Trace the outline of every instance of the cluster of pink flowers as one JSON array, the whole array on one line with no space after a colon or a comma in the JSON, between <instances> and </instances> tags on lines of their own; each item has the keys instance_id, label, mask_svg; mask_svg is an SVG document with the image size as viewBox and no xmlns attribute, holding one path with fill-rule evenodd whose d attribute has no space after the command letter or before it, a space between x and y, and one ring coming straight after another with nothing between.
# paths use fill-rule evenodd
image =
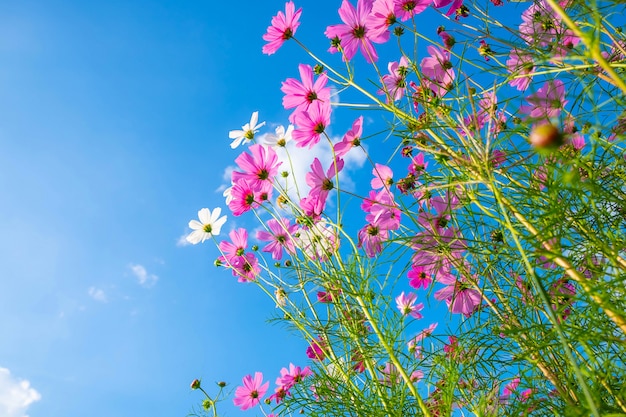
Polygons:
<instances>
[{"instance_id":1,"label":"cluster of pink flowers","mask_svg":"<svg viewBox=\"0 0 626 417\"><path fill-rule=\"evenodd\" d=\"M243 378L243 385L236 388L235 395L233 400L234 404L244 410L254 407L259 404L269 387L269 382L263 383L263 374L257 371L254 376L248 375ZM280 404L286 396L290 395L289 390L309 376L313 374L309 367L301 368L290 363L289 368L281 368L280 375L276 380L276 388L274 393L269 397L269 401L273 401L277 404Z\"/></svg>"}]
</instances>

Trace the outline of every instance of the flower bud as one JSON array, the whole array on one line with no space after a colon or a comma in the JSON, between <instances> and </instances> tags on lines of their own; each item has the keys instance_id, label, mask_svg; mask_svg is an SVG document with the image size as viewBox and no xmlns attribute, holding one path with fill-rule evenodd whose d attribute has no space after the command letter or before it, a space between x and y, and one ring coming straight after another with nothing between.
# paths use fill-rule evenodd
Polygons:
<instances>
[{"instance_id":1,"label":"flower bud","mask_svg":"<svg viewBox=\"0 0 626 417\"><path fill-rule=\"evenodd\" d=\"M226 382L222 381L218 382L217 384L220 388L224 388L227 384Z\"/></svg>"},{"instance_id":2,"label":"flower bud","mask_svg":"<svg viewBox=\"0 0 626 417\"><path fill-rule=\"evenodd\" d=\"M194 379L190 385L191 389L196 390L196 389L200 388L201 385L200 380L196 379Z\"/></svg>"},{"instance_id":3,"label":"flower bud","mask_svg":"<svg viewBox=\"0 0 626 417\"><path fill-rule=\"evenodd\" d=\"M556 148L562 145L564 139L560 130L550 123L543 123L545 124L535 125L530 133L529 140L532 146L539 149Z\"/></svg>"}]
</instances>

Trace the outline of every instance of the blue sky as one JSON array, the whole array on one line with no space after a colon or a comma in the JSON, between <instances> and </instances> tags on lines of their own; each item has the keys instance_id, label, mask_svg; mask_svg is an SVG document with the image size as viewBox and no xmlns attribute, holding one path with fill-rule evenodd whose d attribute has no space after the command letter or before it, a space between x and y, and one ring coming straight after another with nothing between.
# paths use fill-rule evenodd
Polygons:
<instances>
[{"instance_id":1,"label":"blue sky","mask_svg":"<svg viewBox=\"0 0 626 417\"><path fill-rule=\"evenodd\" d=\"M107 1L103 2L51 1L4 1L0 6L0 103L0 194L0 270L1 284L0 402L9 388L18 386L29 404L8 415L63 416L186 415L201 397L188 389L193 378L203 377L205 381L227 380L235 386L243 375L256 371L257 363L276 373L291 360L305 359L302 347L279 328L265 324L273 305L250 286L243 286L212 266L217 253L211 245L181 247L176 244L201 207L223 205L221 194L216 192L227 164L238 154L229 148L228 131L239 127L258 109L265 120L282 121L287 115L280 105L280 81L295 73L299 53L295 47L284 53L294 55L293 69L284 65L284 59L261 55L262 36L272 16L285 2L247 2L234 11L228 2ZM269 353L284 350L284 357ZM314 21L310 11L305 20Z\"/></svg>"},{"instance_id":2,"label":"blue sky","mask_svg":"<svg viewBox=\"0 0 626 417\"><path fill-rule=\"evenodd\" d=\"M226 379L234 389L244 375L260 370L273 382L280 369L291 362L305 364L304 343L266 322L275 306L253 286L239 284L229 273L212 267L218 253L212 245L184 246L179 241L188 232L187 223L203 207L225 206L219 188L224 172L239 153L229 148L228 130L239 129L256 109L269 128L287 122L287 113L281 106L280 81L297 76L297 64L307 57L294 44L285 45L275 56L262 56L262 34L284 1L206 2L128 1L5 1L0 3L0 193L4 196L0 208L0 333L0 411L9 417L84 416L186 415L202 398L188 386L198 376L206 383ZM328 45L322 30L329 24L338 23L338 0L321 9L319 1L303 0L296 3L305 9L298 35L321 52ZM27 405L5 412L17 396L5 400L2 395L15 386ZM347 113L343 119L333 121L336 135L346 131L358 114ZM241 415L228 400L223 407L231 415Z\"/></svg>"}]
</instances>

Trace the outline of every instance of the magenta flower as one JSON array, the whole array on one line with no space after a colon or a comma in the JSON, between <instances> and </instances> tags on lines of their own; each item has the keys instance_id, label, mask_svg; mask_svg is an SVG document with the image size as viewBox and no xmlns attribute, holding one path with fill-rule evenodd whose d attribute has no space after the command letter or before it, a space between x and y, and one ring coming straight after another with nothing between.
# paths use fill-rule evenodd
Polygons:
<instances>
[{"instance_id":1,"label":"magenta flower","mask_svg":"<svg viewBox=\"0 0 626 417\"><path fill-rule=\"evenodd\" d=\"M369 64L377 61L378 56L374 48L373 43L381 43L386 42L389 38L389 31L382 32L374 30L370 19L368 18L372 9L373 0L358 0L356 9L348 0L343 0L342 4L339 10L339 15L344 23L335 25L328 26L324 34L334 42L338 42L343 50L343 60L350 61L359 49ZM330 52L337 52L337 47L330 47Z\"/></svg>"},{"instance_id":2,"label":"magenta flower","mask_svg":"<svg viewBox=\"0 0 626 417\"><path fill-rule=\"evenodd\" d=\"M450 52L431 45L427 49L431 56L423 59L420 64L423 74L426 78L425 83L426 87L431 90L440 97L446 94L452 87L453 82L455 78L455 72L450 61Z\"/></svg>"},{"instance_id":3,"label":"magenta flower","mask_svg":"<svg viewBox=\"0 0 626 417\"><path fill-rule=\"evenodd\" d=\"M371 188L376 190L377 189L385 188L388 189L393 183L393 171L387 166L381 164L375 163L375 168L371 171L374 177L371 181Z\"/></svg>"},{"instance_id":4,"label":"magenta flower","mask_svg":"<svg viewBox=\"0 0 626 417\"><path fill-rule=\"evenodd\" d=\"M435 299L440 300L445 300L449 308L452 313L460 313L468 317L474 312L475 308L481 304L482 297L481 293L470 284L465 277L453 278L455 277L448 277L437 280L447 286L435 292Z\"/></svg>"},{"instance_id":5,"label":"magenta flower","mask_svg":"<svg viewBox=\"0 0 626 417\"><path fill-rule=\"evenodd\" d=\"M362 133L363 116L361 116L355 120L351 128L344 136L341 142L336 143L333 148L336 156L340 158L344 156L354 147L360 146L360 141Z\"/></svg>"},{"instance_id":6,"label":"magenta flower","mask_svg":"<svg viewBox=\"0 0 626 417\"><path fill-rule=\"evenodd\" d=\"M399 100L404 96L407 84L406 81L406 77L409 67L409 63L406 57L402 56L399 62L390 62L388 65L389 74L383 75L382 80L385 87L376 91L380 95L387 95L387 103Z\"/></svg>"},{"instance_id":7,"label":"magenta flower","mask_svg":"<svg viewBox=\"0 0 626 417\"><path fill-rule=\"evenodd\" d=\"M277 175L279 166L283 163L278 161L278 157L274 149L266 147L260 144L254 144L249 147L250 153L244 152L237 157L235 161L239 167L244 172L233 171L231 180L234 184L243 179L247 181L251 188L257 191L263 189L266 184L272 184L273 177Z\"/></svg>"},{"instance_id":8,"label":"magenta flower","mask_svg":"<svg viewBox=\"0 0 626 417\"><path fill-rule=\"evenodd\" d=\"M283 387L287 390L291 388L298 383L302 382L303 379L314 374L308 366L303 369L290 363L289 368L282 368L280 372L281 376L276 379L276 384Z\"/></svg>"},{"instance_id":9,"label":"magenta flower","mask_svg":"<svg viewBox=\"0 0 626 417\"><path fill-rule=\"evenodd\" d=\"M394 0L395 5L394 8L395 15L402 21L406 21L412 18L416 14L420 13L426 9L429 5L433 3L433 0Z\"/></svg>"},{"instance_id":10,"label":"magenta flower","mask_svg":"<svg viewBox=\"0 0 626 417\"><path fill-rule=\"evenodd\" d=\"M390 238L388 230L382 229L377 226L369 224L358 231L358 247L360 248L364 246L367 256L372 258L382 251L382 243Z\"/></svg>"},{"instance_id":11,"label":"magenta flower","mask_svg":"<svg viewBox=\"0 0 626 417\"><path fill-rule=\"evenodd\" d=\"M433 4L435 8L441 8L447 6L447 5L452 3L452 4L449 9L446 13L446 16L450 16L456 12L456 10L460 8L463 4L463 0L433 0Z\"/></svg>"},{"instance_id":12,"label":"magenta flower","mask_svg":"<svg viewBox=\"0 0 626 417\"><path fill-rule=\"evenodd\" d=\"M290 121L293 123L296 117L297 113L308 110L310 105L316 101L321 101L326 104L330 103L330 88L326 87L328 79L325 73L320 74L317 79L313 83L313 70L309 65L299 64L299 70L301 81L291 77L282 83L281 90L285 95L282 101L285 109L296 108L290 117Z\"/></svg>"},{"instance_id":13,"label":"magenta flower","mask_svg":"<svg viewBox=\"0 0 626 417\"><path fill-rule=\"evenodd\" d=\"M420 312L424 307L424 303L415 304L418 296L414 293L410 293L406 294L403 292L395 299L397 307L403 316L407 316L409 315L417 319L421 319L423 317Z\"/></svg>"},{"instance_id":14,"label":"magenta flower","mask_svg":"<svg viewBox=\"0 0 626 417\"><path fill-rule=\"evenodd\" d=\"M282 45L285 41L290 39L295 33L300 24L299 20L302 10L301 8L296 11L294 3L290 1L285 4L285 14L281 10L272 18L271 23L267 30L267 33L263 35L263 40L269 42L263 46L262 52L269 55L275 53Z\"/></svg>"},{"instance_id":15,"label":"magenta flower","mask_svg":"<svg viewBox=\"0 0 626 417\"><path fill-rule=\"evenodd\" d=\"M326 350L326 342L320 337L311 341L310 346L306 349L306 353L307 357L313 360L323 361L326 356L325 348Z\"/></svg>"},{"instance_id":16,"label":"magenta flower","mask_svg":"<svg viewBox=\"0 0 626 417\"><path fill-rule=\"evenodd\" d=\"M331 105L327 102L323 103L319 101L315 101L309 106L308 110L296 113L294 122L298 126L292 135L293 139L298 147L304 147L308 146L310 149L320 141L320 136L325 130L330 123Z\"/></svg>"},{"instance_id":17,"label":"magenta flower","mask_svg":"<svg viewBox=\"0 0 626 417\"><path fill-rule=\"evenodd\" d=\"M269 381L263 384L263 374L260 372L256 372L254 378L250 375L245 376L242 381L244 386L238 386L235 392L234 404L244 410L257 406L269 387Z\"/></svg>"},{"instance_id":18,"label":"magenta flower","mask_svg":"<svg viewBox=\"0 0 626 417\"><path fill-rule=\"evenodd\" d=\"M245 282L254 281L260 272L258 264L258 260L253 253L246 253L248 234L246 229L239 228L230 232L229 235L231 242L225 241L220 242L219 247L222 253L218 260L232 269L232 275L238 277L239 282Z\"/></svg>"},{"instance_id":19,"label":"magenta flower","mask_svg":"<svg viewBox=\"0 0 626 417\"><path fill-rule=\"evenodd\" d=\"M422 286L425 290L434 278L429 273L428 268L418 265L414 263L409 271L407 275L409 279L409 285L414 288L418 290Z\"/></svg>"},{"instance_id":20,"label":"magenta flower","mask_svg":"<svg viewBox=\"0 0 626 417\"><path fill-rule=\"evenodd\" d=\"M530 105L524 105L520 107L520 112L527 114L532 118L538 119L558 117L564 107L568 102L565 98L565 91L563 82L558 80L548 81L533 94L532 94L525 99Z\"/></svg>"},{"instance_id":21,"label":"magenta flower","mask_svg":"<svg viewBox=\"0 0 626 417\"><path fill-rule=\"evenodd\" d=\"M389 36L383 34L388 31L390 26L396 23L395 6L394 0L374 0L373 6L368 18L370 31L375 34L376 37Z\"/></svg>"},{"instance_id":22,"label":"magenta flower","mask_svg":"<svg viewBox=\"0 0 626 417\"><path fill-rule=\"evenodd\" d=\"M387 362L384 367L381 371L382 375L383 375L380 381L383 385L390 386L399 384L401 379L400 373L395 365L389 362Z\"/></svg>"},{"instance_id":23,"label":"magenta flower","mask_svg":"<svg viewBox=\"0 0 626 417\"><path fill-rule=\"evenodd\" d=\"M290 225L289 219L283 218L279 220L273 219L268 220L267 225L269 231L261 230L257 232L257 239L270 242L261 251L271 253L274 260L282 260L283 249L289 254L295 254L295 248L292 236L298 228L298 224Z\"/></svg>"},{"instance_id":24,"label":"magenta flower","mask_svg":"<svg viewBox=\"0 0 626 417\"><path fill-rule=\"evenodd\" d=\"M314 196L324 201L325 202L326 198L330 191L334 188L333 179L344 167L344 161L340 158L336 158L334 163L332 163L325 173L318 158L315 158L310 167L311 171L306 174L306 182L311 188L308 196Z\"/></svg>"},{"instance_id":25,"label":"magenta flower","mask_svg":"<svg viewBox=\"0 0 626 417\"><path fill-rule=\"evenodd\" d=\"M272 184L268 182L264 183L260 189L252 187L248 181L241 179L230 188L230 201L228 202L228 206L234 215L238 216L259 206L263 202L271 198L272 189Z\"/></svg>"},{"instance_id":26,"label":"magenta flower","mask_svg":"<svg viewBox=\"0 0 626 417\"><path fill-rule=\"evenodd\" d=\"M508 71L515 77L508 84L520 91L526 90L531 83L534 72L534 62L532 56L529 54L523 53L513 49L510 54L506 63Z\"/></svg>"},{"instance_id":27,"label":"magenta flower","mask_svg":"<svg viewBox=\"0 0 626 417\"><path fill-rule=\"evenodd\" d=\"M393 194L386 189L383 189L378 192L371 190L369 199L365 199L361 205L362 211L369 213L366 217L366 221L373 225L378 227L383 230L397 230L400 226L401 216L401 212L394 200Z\"/></svg>"}]
</instances>

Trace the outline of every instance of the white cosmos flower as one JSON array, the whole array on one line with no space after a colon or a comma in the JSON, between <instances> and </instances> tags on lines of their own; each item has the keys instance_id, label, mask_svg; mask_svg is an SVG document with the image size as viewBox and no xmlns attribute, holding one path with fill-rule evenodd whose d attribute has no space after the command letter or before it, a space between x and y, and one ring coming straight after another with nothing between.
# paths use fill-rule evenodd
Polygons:
<instances>
[{"instance_id":1,"label":"white cosmos flower","mask_svg":"<svg viewBox=\"0 0 626 417\"><path fill-rule=\"evenodd\" d=\"M237 148L244 140L252 140L255 134L259 128L265 125L265 121L257 124L258 120L258 111L253 112L251 117L250 122L242 126L242 130L233 130L229 132L229 138L234 140L232 141L230 146L233 149Z\"/></svg>"},{"instance_id":2,"label":"white cosmos flower","mask_svg":"<svg viewBox=\"0 0 626 417\"><path fill-rule=\"evenodd\" d=\"M198 217L200 221L195 220L191 220L188 225L193 231L185 238L188 242L195 244L203 242L211 236L218 235L228 216L219 217L221 213L221 208L217 207L211 211L207 208L202 208L198 213Z\"/></svg>"},{"instance_id":3,"label":"white cosmos flower","mask_svg":"<svg viewBox=\"0 0 626 417\"><path fill-rule=\"evenodd\" d=\"M285 132L284 126L280 125L275 130L275 134L270 133L265 135L263 139L265 144L275 148L280 147L284 147L292 138L292 133L294 129L294 126L290 124Z\"/></svg>"}]
</instances>

